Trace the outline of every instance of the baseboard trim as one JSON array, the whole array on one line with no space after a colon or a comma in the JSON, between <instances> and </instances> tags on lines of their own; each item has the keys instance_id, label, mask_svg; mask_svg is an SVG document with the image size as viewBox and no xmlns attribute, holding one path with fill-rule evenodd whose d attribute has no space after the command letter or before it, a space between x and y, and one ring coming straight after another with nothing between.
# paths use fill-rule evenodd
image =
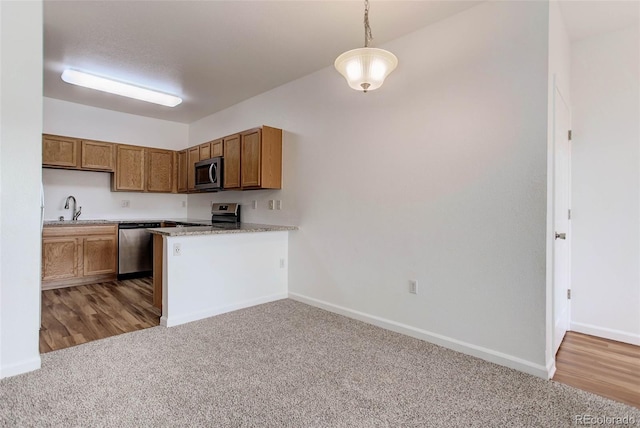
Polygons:
<instances>
[{"instance_id":1,"label":"baseboard trim","mask_svg":"<svg viewBox=\"0 0 640 428\"><path fill-rule=\"evenodd\" d=\"M571 331L590 335L612 340L626 343L638 346L640 346L640 335L618 330L577 322L571 322L570 327Z\"/></svg>"},{"instance_id":2,"label":"baseboard trim","mask_svg":"<svg viewBox=\"0 0 640 428\"><path fill-rule=\"evenodd\" d=\"M547 379L552 379L557 369L555 359L555 355L554 357L549 363L547 366Z\"/></svg>"},{"instance_id":3,"label":"baseboard trim","mask_svg":"<svg viewBox=\"0 0 640 428\"><path fill-rule=\"evenodd\" d=\"M41 359L38 354L38 357L27 360L16 364L4 366L0 367L0 379L10 377L37 370L41 368Z\"/></svg>"},{"instance_id":4,"label":"baseboard trim","mask_svg":"<svg viewBox=\"0 0 640 428\"><path fill-rule=\"evenodd\" d=\"M160 319L160 326L171 327L195 321L233 311L250 307L279 300L285 299L289 296L285 293L279 293L277 294L271 295L245 301L230 305L209 309L204 311L196 312L176 317L166 317L163 315Z\"/></svg>"},{"instance_id":5,"label":"baseboard trim","mask_svg":"<svg viewBox=\"0 0 640 428\"><path fill-rule=\"evenodd\" d=\"M386 319L340 306L296 293L289 293L289 298L313 306L389 330L422 340L494 363L533 375L545 379L550 379L555 368L554 362L547 367L523 359L486 348L471 344L438 334Z\"/></svg>"}]
</instances>

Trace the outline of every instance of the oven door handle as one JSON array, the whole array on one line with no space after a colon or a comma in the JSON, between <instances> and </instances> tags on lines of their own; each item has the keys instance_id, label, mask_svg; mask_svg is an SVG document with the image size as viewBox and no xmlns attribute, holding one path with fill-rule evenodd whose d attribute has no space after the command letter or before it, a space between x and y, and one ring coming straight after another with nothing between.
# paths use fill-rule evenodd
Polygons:
<instances>
[{"instance_id":1,"label":"oven door handle","mask_svg":"<svg viewBox=\"0 0 640 428\"><path fill-rule=\"evenodd\" d=\"M210 165L209 172L210 183L217 183L217 167L216 163L213 163ZM216 177L214 179L214 175L215 173Z\"/></svg>"}]
</instances>

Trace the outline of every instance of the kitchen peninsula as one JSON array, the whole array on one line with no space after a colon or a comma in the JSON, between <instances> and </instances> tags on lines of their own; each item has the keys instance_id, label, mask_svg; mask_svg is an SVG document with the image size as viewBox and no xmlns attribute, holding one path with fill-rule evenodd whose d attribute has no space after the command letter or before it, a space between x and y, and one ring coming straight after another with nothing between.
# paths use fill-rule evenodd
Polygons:
<instances>
[{"instance_id":1,"label":"kitchen peninsula","mask_svg":"<svg viewBox=\"0 0 640 428\"><path fill-rule=\"evenodd\" d=\"M161 326L173 326L287 297L288 233L298 227L240 223L237 227L231 228L216 226L190 226L178 228L161 228L149 229L154 235L154 305L162 308Z\"/></svg>"}]
</instances>

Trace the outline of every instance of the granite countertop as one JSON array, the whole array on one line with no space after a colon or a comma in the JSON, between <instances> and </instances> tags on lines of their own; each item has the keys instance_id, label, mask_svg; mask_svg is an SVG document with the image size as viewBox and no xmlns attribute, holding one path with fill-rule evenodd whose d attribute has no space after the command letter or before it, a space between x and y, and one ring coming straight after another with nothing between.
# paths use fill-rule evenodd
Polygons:
<instances>
[{"instance_id":1,"label":"granite countertop","mask_svg":"<svg viewBox=\"0 0 640 428\"><path fill-rule=\"evenodd\" d=\"M98 219L68 220L61 221L57 220L44 220L44 226L71 226L94 225L112 224L131 223L169 222L186 223L191 223L205 225L211 225L211 220L184 218L172 218L150 219L147 218L143 219Z\"/></svg>"},{"instance_id":2,"label":"granite countertop","mask_svg":"<svg viewBox=\"0 0 640 428\"><path fill-rule=\"evenodd\" d=\"M245 223L241 223L238 227L232 228L228 228L221 226L188 226L176 228L175 227L165 228L156 228L148 229L151 233L169 237L180 236L205 235L218 234L246 233L255 232L284 231L296 230L299 228L295 226L285 226Z\"/></svg>"}]
</instances>

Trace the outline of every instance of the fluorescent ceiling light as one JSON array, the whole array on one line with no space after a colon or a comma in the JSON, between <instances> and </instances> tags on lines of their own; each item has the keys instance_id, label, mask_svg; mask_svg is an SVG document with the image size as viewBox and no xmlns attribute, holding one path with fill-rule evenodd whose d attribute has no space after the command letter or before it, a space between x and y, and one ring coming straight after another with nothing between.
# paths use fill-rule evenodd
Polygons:
<instances>
[{"instance_id":1,"label":"fluorescent ceiling light","mask_svg":"<svg viewBox=\"0 0 640 428\"><path fill-rule=\"evenodd\" d=\"M183 100L179 97L128 84L112 80L71 69L66 69L61 76L62 80L68 83L81 86L88 88L144 101L170 107L174 107L180 104Z\"/></svg>"}]
</instances>

